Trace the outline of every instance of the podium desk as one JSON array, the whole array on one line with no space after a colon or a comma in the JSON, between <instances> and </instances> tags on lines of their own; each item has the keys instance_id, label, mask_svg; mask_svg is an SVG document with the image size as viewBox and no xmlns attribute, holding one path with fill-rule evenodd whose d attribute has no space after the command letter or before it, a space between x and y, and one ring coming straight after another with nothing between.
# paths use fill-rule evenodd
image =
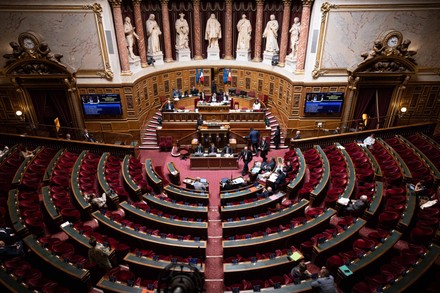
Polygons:
<instances>
[{"instance_id":1,"label":"podium desk","mask_svg":"<svg viewBox=\"0 0 440 293\"><path fill-rule=\"evenodd\" d=\"M206 155L199 156L191 155L190 160L190 169L194 170L199 169L220 170L218 169L229 170L238 169L239 167L236 155L230 157L222 156L217 156L219 155L213 156Z\"/></svg>"}]
</instances>

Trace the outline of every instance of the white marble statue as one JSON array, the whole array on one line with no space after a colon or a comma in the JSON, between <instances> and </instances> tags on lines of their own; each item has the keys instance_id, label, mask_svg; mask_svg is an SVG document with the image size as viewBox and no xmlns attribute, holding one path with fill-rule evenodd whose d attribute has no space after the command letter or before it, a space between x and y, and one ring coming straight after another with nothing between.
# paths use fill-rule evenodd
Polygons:
<instances>
[{"instance_id":1,"label":"white marble statue","mask_svg":"<svg viewBox=\"0 0 440 293\"><path fill-rule=\"evenodd\" d=\"M134 42L134 38L138 39L139 41L139 38L135 31L135 29L132 25L131 23L131 19L129 17L125 17L124 28L125 35L130 59L133 60L137 57L134 53L133 50Z\"/></svg>"},{"instance_id":2,"label":"white marble statue","mask_svg":"<svg viewBox=\"0 0 440 293\"><path fill-rule=\"evenodd\" d=\"M298 46L300 33L300 19L297 17L294 18L294 22L292 25L291 29L289 30L290 34L291 46L292 51L291 51L290 55L294 57L295 56L297 55Z\"/></svg>"},{"instance_id":3,"label":"white marble statue","mask_svg":"<svg viewBox=\"0 0 440 293\"><path fill-rule=\"evenodd\" d=\"M205 40L209 40L208 48L217 48L219 47L218 40L222 38L221 31L221 27L220 23L216 18L215 14L211 14L211 15L207 22L205 34Z\"/></svg>"},{"instance_id":4,"label":"white marble statue","mask_svg":"<svg viewBox=\"0 0 440 293\"><path fill-rule=\"evenodd\" d=\"M154 54L160 52L161 52L160 45L159 37L162 33L155 19L155 18L154 14L150 14L149 18L146 22L147 35L148 39L148 53L150 54Z\"/></svg>"},{"instance_id":5,"label":"white marble statue","mask_svg":"<svg viewBox=\"0 0 440 293\"><path fill-rule=\"evenodd\" d=\"M279 51L279 47L277 41L279 25L277 20L275 19L275 15L271 14L273 15L270 15L270 20L269 20L263 33L263 38L266 38L266 44L265 51L268 52L272 52L276 53Z\"/></svg>"},{"instance_id":6,"label":"white marble statue","mask_svg":"<svg viewBox=\"0 0 440 293\"><path fill-rule=\"evenodd\" d=\"M189 47L188 44L189 40L188 36L189 32L189 26L187 21L184 17L185 15L184 13L180 13L180 18L176 20L175 24L176 34L176 46L175 44L176 49L185 49Z\"/></svg>"},{"instance_id":7,"label":"white marble statue","mask_svg":"<svg viewBox=\"0 0 440 293\"><path fill-rule=\"evenodd\" d=\"M238 35L237 42L237 50L249 50L250 48L250 44L252 28L250 21L247 19L245 14L243 14L241 19L237 24Z\"/></svg>"}]
</instances>

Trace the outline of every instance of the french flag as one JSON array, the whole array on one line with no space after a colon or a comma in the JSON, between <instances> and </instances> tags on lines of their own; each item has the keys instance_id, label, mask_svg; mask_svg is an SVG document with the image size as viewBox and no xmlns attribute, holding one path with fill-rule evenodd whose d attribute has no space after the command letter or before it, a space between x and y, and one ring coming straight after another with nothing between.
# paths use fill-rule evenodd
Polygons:
<instances>
[{"instance_id":1,"label":"french flag","mask_svg":"<svg viewBox=\"0 0 440 293\"><path fill-rule=\"evenodd\" d=\"M232 79L231 69L229 69L228 74L227 82L228 81L230 83Z\"/></svg>"},{"instance_id":2,"label":"french flag","mask_svg":"<svg viewBox=\"0 0 440 293\"><path fill-rule=\"evenodd\" d=\"M203 85L204 81L203 69L202 70L201 68L200 73L199 79L200 83L202 83Z\"/></svg>"}]
</instances>

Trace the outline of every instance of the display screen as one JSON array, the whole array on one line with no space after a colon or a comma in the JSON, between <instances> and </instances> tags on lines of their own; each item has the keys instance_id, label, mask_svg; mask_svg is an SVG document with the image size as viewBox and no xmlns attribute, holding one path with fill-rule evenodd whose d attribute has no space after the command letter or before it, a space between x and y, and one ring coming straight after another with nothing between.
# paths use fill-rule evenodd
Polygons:
<instances>
[{"instance_id":1,"label":"display screen","mask_svg":"<svg viewBox=\"0 0 440 293\"><path fill-rule=\"evenodd\" d=\"M344 93L340 92L316 92L312 93L306 93L306 98L304 112L306 114L340 114L342 111L344 97Z\"/></svg>"},{"instance_id":2,"label":"display screen","mask_svg":"<svg viewBox=\"0 0 440 293\"><path fill-rule=\"evenodd\" d=\"M85 115L122 115L122 109L121 102L119 94L89 94L87 95L81 95L83 110Z\"/></svg>"}]
</instances>

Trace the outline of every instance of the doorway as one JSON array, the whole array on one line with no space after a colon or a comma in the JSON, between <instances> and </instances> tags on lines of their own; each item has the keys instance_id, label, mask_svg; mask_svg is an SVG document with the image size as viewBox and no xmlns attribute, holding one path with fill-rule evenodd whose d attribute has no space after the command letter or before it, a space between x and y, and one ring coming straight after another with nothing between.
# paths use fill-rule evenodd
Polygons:
<instances>
[{"instance_id":1,"label":"doorway","mask_svg":"<svg viewBox=\"0 0 440 293\"><path fill-rule=\"evenodd\" d=\"M383 127L388 117L386 116L391 102L395 87L394 85L380 86L381 87L373 86L363 86L361 85L359 89L356 105L353 117L352 127L357 130L361 127L364 129L377 129Z\"/></svg>"}]
</instances>

